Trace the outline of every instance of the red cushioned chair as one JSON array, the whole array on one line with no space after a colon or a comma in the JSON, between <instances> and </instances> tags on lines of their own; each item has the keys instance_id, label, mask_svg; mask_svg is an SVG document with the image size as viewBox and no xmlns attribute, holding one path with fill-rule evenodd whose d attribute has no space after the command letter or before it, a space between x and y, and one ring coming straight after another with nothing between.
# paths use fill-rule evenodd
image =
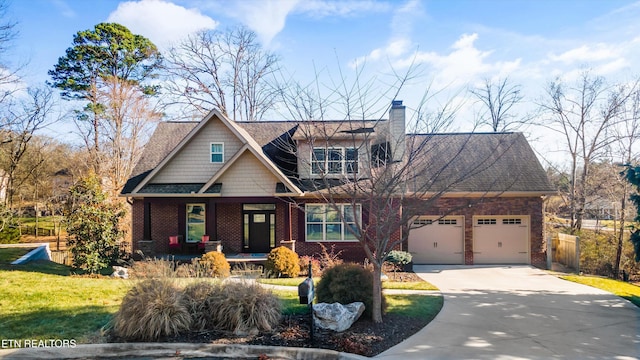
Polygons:
<instances>
[{"instance_id":1,"label":"red cushioned chair","mask_svg":"<svg viewBox=\"0 0 640 360\"><path fill-rule=\"evenodd\" d=\"M203 235L201 240L202 241L198 243L198 248L199 250L203 250L206 248L206 244L209 240L209 235Z\"/></svg>"},{"instance_id":2,"label":"red cushioned chair","mask_svg":"<svg viewBox=\"0 0 640 360\"><path fill-rule=\"evenodd\" d=\"M169 250L172 251L180 251L182 247L182 245L180 241L179 240L179 236L169 236Z\"/></svg>"}]
</instances>

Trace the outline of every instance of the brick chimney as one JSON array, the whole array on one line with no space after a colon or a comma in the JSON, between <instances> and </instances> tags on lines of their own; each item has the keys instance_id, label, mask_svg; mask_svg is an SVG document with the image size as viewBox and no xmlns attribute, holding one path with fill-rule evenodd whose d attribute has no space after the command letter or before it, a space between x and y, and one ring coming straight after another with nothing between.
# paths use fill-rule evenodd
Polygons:
<instances>
[{"instance_id":1,"label":"brick chimney","mask_svg":"<svg viewBox=\"0 0 640 360\"><path fill-rule=\"evenodd\" d=\"M402 100L393 100L391 108L389 112L389 141L391 150L391 154L393 158L393 162L398 162L403 160L406 151L405 138L406 134L405 123L405 106L401 104L403 103Z\"/></svg>"}]
</instances>

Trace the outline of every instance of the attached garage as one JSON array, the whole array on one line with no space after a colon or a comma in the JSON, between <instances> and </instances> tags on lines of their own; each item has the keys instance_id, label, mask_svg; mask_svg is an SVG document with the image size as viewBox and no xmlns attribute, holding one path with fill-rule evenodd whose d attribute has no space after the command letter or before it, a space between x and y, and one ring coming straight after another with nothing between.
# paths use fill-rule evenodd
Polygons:
<instances>
[{"instance_id":1,"label":"attached garage","mask_svg":"<svg viewBox=\"0 0 640 360\"><path fill-rule=\"evenodd\" d=\"M413 223L409 234L408 245L408 250L412 255L414 264L464 264L464 217L460 216L443 218L437 217L424 216L416 219Z\"/></svg>"},{"instance_id":2,"label":"attached garage","mask_svg":"<svg viewBox=\"0 0 640 360\"><path fill-rule=\"evenodd\" d=\"M473 244L474 264L530 264L529 243L529 236L530 232L529 221L529 216L473 216Z\"/></svg>"}]
</instances>

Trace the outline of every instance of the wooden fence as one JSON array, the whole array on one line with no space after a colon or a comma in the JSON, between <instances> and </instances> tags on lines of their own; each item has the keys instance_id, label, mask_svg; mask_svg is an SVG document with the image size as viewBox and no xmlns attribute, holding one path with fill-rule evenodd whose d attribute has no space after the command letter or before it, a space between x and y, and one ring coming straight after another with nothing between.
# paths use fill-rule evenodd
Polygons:
<instances>
[{"instance_id":1,"label":"wooden fence","mask_svg":"<svg viewBox=\"0 0 640 360\"><path fill-rule=\"evenodd\" d=\"M51 250L51 260L57 263L67 265L72 265L73 256L71 250ZM131 244L128 242L122 242L118 244L121 254L131 254L132 249L131 248Z\"/></svg>"},{"instance_id":2,"label":"wooden fence","mask_svg":"<svg viewBox=\"0 0 640 360\"><path fill-rule=\"evenodd\" d=\"M553 256L553 260L563 265L573 269L576 272L580 273L580 244L579 237L571 235L559 233L557 239L553 239L557 241L557 244Z\"/></svg>"},{"instance_id":3,"label":"wooden fence","mask_svg":"<svg viewBox=\"0 0 640 360\"><path fill-rule=\"evenodd\" d=\"M44 236L55 236L56 232L52 229L38 227L30 226L21 226L20 229L22 235Z\"/></svg>"}]
</instances>

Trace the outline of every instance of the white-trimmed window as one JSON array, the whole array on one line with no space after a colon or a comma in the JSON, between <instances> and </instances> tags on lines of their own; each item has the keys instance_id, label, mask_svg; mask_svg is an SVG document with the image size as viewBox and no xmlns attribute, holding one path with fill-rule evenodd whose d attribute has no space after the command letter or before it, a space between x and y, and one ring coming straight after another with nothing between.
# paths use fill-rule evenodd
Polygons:
<instances>
[{"instance_id":1,"label":"white-trimmed window","mask_svg":"<svg viewBox=\"0 0 640 360\"><path fill-rule=\"evenodd\" d=\"M211 143L210 146L210 157L211 163L223 163L224 161L224 143Z\"/></svg>"},{"instance_id":2,"label":"white-trimmed window","mask_svg":"<svg viewBox=\"0 0 640 360\"><path fill-rule=\"evenodd\" d=\"M358 174L358 152L357 148L313 148L311 156L311 168L312 174Z\"/></svg>"},{"instance_id":3,"label":"white-trimmed window","mask_svg":"<svg viewBox=\"0 0 640 360\"><path fill-rule=\"evenodd\" d=\"M355 208L350 204L337 204L334 206L326 204L305 204L306 222L306 241L357 241L356 235L358 232L356 221L361 224L361 205L357 204Z\"/></svg>"}]
</instances>

